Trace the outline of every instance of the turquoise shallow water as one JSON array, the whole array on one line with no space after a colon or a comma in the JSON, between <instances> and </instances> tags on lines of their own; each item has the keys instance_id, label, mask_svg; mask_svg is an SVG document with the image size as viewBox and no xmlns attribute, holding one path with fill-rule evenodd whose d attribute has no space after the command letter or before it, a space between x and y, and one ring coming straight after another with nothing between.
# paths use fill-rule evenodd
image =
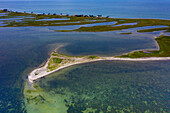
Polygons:
<instances>
[{"instance_id":1,"label":"turquoise shallow water","mask_svg":"<svg viewBox=\"0 0 170 113\"><path fill-rule=\"evenodd\" d=\"M139 62L117 61L103 61L101 62L96 62L73 66L74 67L64 69L57 73L55 73L38 80L37 83L44 91L44 92L49 94L53 97L58 96L56 100L56 104L60 97L65 104L68 113L73 113L77 112L80 113L89 109L93 110L97 113L102 112L106 113L107 112L111 113L116 112L136 112L140 113L149 112L169 112L169 105L168 103L170 94L169 90L170 66L170 61L157 61ZM48 107L48 98L45 96L43 96L45 104L46 102ZM37 105L42 104L40 100Z\"/></svg>"}]
</instances>

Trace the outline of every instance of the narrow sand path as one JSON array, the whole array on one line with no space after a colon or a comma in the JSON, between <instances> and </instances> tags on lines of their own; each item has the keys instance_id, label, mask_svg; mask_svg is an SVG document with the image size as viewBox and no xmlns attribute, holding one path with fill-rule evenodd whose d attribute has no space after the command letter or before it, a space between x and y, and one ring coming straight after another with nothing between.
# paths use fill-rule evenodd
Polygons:
<instances>
[{"instance_id":1,"label":"narrow sand path","mask_svg":"<svg viewBox=\"0 0 170 113\"><path fill-rule=\"evenodd\" d=\"M61 66L60 66L56 69L51 71L47 71L47 69L48 63L50 59L49 59L43 67L39 68L36 69L31 72L28 77L29 81L29 82L33 83L33 81L48 75L55 72L59 70L73 65L85 63L99 61L105 60L120 61L151 61L166 60L170 60L170 57L157 57L141 58L124 58L108 57L100 57L96 59L78 58L74 58L75 62L66 63ZM36 72L39 72L39 74L36 74ZM75 59L80 59L76 61Z\"/></svg>"}]
</instances>

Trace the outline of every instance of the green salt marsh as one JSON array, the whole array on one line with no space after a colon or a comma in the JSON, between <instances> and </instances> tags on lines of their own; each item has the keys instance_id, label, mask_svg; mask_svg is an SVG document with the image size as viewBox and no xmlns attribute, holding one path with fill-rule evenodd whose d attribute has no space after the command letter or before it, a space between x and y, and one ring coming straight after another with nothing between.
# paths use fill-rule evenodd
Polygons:
<instances>
[{"instance_id":1,"label":"green salt marsh","mask_svg":"<svg viewBox=\"0 0 170 113\"><path fill-rule=\"evenodd\" d=\"M8 15L2 16L1 15L0 19L7 19L11 20L11 18L18 17L24 17L20 20L22 21L15 21L15 20L7 22L4 22L5 25L2 27L15 27L34 26L65 26L76 25L80 25L80 27L72 30L55 30L58 32L70 32L74 31L79 32L99 32L114 31L132 28L142 27L149 26L164 26L161 28L150 29L144 30L146 29L137 31L140 32L148 32L165 30L165 31L169 32L170 20L154 19L139 19L113 18L99 17L101 18L93 17L79 17L67 15L39 15L35 14L23 13L10 12L6 14ZM4 14L4 12L2 10L0 13ZM109 25L108 22L111 22ZM94 24L95 25L90 25L90 24ZM31 17L33 18L28 18Z\"/></svg>"},{"instance_id":2,"label":"green salt marsh","mask_svg":"<svg viewBox=\"0 0 170 113\"><path fill-rule=\"evenodd\" d=\"M130 53L125 55L122 55L119 57L124 58L135 58L150 57L170 57L170 36L166 36L162 35L155 39L157 41L159 48L159 50L152 50L138 51Z\"/></svg>"},{"instance_id":3,"label":"green salt marsh","mask_svg":"<svg viewBox=\"0 0 170 113\"><path fill-rule=\"evenodd\" d=\"M156 29L159 31L164 30L168 32L169 31L170 21L170 20L165 20L155 19L122 19L124 20L125 21L121 21L119 20L123 20L121 19L114 18L116 19L113 20L117 22L118 23L114 24L118 26L108 25L99 26L85 27L81 27L77 29L73 30L57 30L55 31L68 32L74 31L81 32L101 32L112 31L116 31L125 29L134 28L140 27L151 26L156 26L163 25L163 28L161 29ZM128 25L128 23L138 23L134 25ZM122 26L119 26L120 25Z\"/></svg>"}]
</instances>

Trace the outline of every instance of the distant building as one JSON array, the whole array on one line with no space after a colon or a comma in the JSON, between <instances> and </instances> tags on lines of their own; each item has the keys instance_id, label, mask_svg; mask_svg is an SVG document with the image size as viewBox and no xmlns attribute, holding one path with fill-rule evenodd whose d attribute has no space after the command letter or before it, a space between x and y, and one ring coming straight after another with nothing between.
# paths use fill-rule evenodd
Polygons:
<instances>
[{"instance_id":1,"label":"distant building","mask_svg":"<svg viewBox=\"0 0 170 113\"><path fill-rule=\"evenodd\" d=\"M84 17L90 17L88 15L84 15Z\"/></svg>"},{"instance_id":2,"label":"distant building","mask_svg":"<svg viewBox=\"0 0 170 113\"><path fill-rule=\"evenodd\" d=\"M89 17L94 17L94 15L89 15Z\"/></svg>"},{"instance_id":3,"label":"distant building","mask_svg":"<svg viewBox=\"0 0 170 113\"><path fill-rule=\"evenodd\" d=\"M7 12L9 10L7 9L3 9L3 11Z\"/></svg>"},{"instance_id":4,"label":"distant building","mask_svg":"<svg viewBox=\"0 0 170 113\"><path fill-rule=\"evenodd\" d=\"M103 16L101 15L97 15L98 18L101 18Z\"/></svg>"},{"instance_id":5,"label":"distant building","mask_svg":"<svg viewBox=\"0 0 170 113\"><path fill-rule=\"evenodd\" d=\"M77 17L82 17L82 15L74 15Z\"/></svg>"}]
</instances>

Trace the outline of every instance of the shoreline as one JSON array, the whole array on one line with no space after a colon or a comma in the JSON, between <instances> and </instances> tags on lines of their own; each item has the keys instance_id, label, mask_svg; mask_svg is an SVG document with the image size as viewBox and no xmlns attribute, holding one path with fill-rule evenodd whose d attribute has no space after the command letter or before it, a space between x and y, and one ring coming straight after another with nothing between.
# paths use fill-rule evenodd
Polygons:
<instances>
[{"instance_id":1,"label":"shoreline","mask_svg":"<svg viewBox=\"0 0 170 113\"><path fill-rule=\"evenodd\" d=\"M160 50L160 47L158 43L155 39L159 37L165 33L166 32L162 32L157 36L153 36L155 43L156 49L143 49L133 50L133 51L121 54L122 55L126 55L130 53L141 51L151 51ZM151 57L150 56L150 58L151 58Z\"/></svg>"},{"instance_id":2,"label":"shoreline","mask_svg":"<svg viewBox=\"0 0 170 113\"><path fill-rule=\"evenodd\" d=\"M165 20L170 20L170 18L158 18L146 17L142 17L144 18L140 17L142 18L134 17L114 17L109 15L109 18L120 19L152 19ZM22 11L14 8L4 8L7 9L8 9L9 12L15 12L24 13L23 9ZM41 12L31 11L27 11L27 14L31 14L31 12L35 12L33 14L37 15L38 14L44 14L42 13L48 14L48 12ZM66 15L69 13L65 13L62 15ZM76 14L70 14L70 15L74 16ZM0 10L4 10L5 9L3 8L0 9ZM104 15L102 16L107 16L105 15ZM53 14L52 12L51 15ZM94 15L93 13L92 15ZM85 13L85 15L86 15L86 14Z\"/></svg>"},{"instance_id":3,"label":"shoreline","mask_svg":"<svg viewBox=\"0 0 170 113\"><path fill-rule=\"evenodd\" d=\"M58 49L59 49L65 45L59 45L50 55L50 57L42 67L39 67L33 70L28 76L28 81L31 83L33 83L33 81L48 75L58 71L64 68L79 64L94 62L99 61L129 61L135 62L144 61L157 61L166 60L170 60L170 57L151 57L135 58L122 58L114 56L112 57L106 57L94 56L94 58L90 59L89 58L90 56L77 57L73 56L69 56L69 57L64 55L59 54L58 51ZM62 65L59 65L58 63L58 67L55 69L51 71L51 69L49 72L48 67L49 63L51 59L53 59L54 58L59 58L59 59L61 58L65 60L66 58L68 61ZM160 49L160 47L158 43L156 41L157 49L154 50ZM157 36L154 37L155 39L162 35L163 33L163 32ZM57 54L56 55L56 56L53 56L53 54ZM138 51L140 50L136 50L134 51ZM58 56L57 56L58 54L60 55ZM36 73L37 71L38 73L38 74ZM72 61L69 61L70 60Z\"/></svg>"},{"instance_id":4,"label":"shoreline","mask_svg":"<svg viewBox=\"0 0 170 113\"><path fill-rule=\"evenodd\" d=\"M100 57L102 58L87 61L77 62L64 65L52 71L48 72L44 72L44 73L40 75L36 75L34 74L35 72L40 70L42 69L46 69L48 65L48 63L51 57L49 59L44 66L44 67L39 68L35 69L28 75L28 79L30 83L33 83L33 81L48 75L58 71L67 67L68 67L79 64L94 62L99 61L110 61L108 60L115 61L134 61L132 62L139 61L157 61L166 60L170 60L170 57L157 57L141 58L124 58L108 57Z\"/></svg>"}]
</instances>

